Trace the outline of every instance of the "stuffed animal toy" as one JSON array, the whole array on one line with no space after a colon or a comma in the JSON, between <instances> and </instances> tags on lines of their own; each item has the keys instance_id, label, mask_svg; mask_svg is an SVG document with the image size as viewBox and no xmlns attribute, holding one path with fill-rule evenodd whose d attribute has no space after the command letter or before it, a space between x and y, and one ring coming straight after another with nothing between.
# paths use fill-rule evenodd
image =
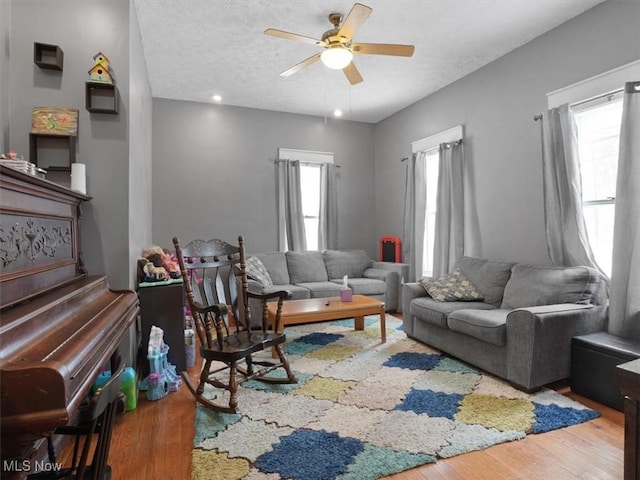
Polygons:
<instances>
[{"instance_id":1,"label":"stuffed animal toy","mask_svg":"<svg viewBox=\"0 0 640 480\"><path fill-rule=\"evenodd\" d=\"M143 257L154 264L157 267L163 267L168 274L170 278L180 278L180 271L179 266L171 257L168 250L166 250L158 246L151 246L143 252Z\"/></svg>"},{"instance_id":2,"label":"stuffed animal toy","mask_svg":"<svg viewBox=\"0 0 640 480\"><path fill-rule=\"evenodd\" d=\"M165 280L169 277L164 267L160 266L160 267L155 266L152 262L147 262L145 266L143 267L143 271L145 275L145 281L151 282Z\"/></svg>"}]
</instances>

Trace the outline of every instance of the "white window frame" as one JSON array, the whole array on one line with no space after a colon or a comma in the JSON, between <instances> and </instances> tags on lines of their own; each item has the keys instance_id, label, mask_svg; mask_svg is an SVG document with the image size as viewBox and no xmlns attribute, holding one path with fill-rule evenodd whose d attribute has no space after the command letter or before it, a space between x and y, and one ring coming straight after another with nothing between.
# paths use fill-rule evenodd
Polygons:
<instances>
[{"instance_id":1,"label":"white window frame","mask_svg":"<svg viewBox=\"0 0 640 480\"><path fill-rule=\"evenodd\" d=\"M458 125L441 132L432 135L413 142L412 143L412 153L429 150L437 147L442 143L453 142L463 138L463 129L462 125Z\"/></svg>"},{"instance_id":2,"label":"white window frame","mask_svg":"<svg viewBox=\"0 0 640 480\"><path fill-rule=\"evenodd\" d=\"M617 91L624 87L624 83L631 79L640 78L640 59L616 68L548 93L547 97L548 109L555 108L565 103L572 104L590 101L600 96L604 96Z\"/></svg>"}]
</instances>

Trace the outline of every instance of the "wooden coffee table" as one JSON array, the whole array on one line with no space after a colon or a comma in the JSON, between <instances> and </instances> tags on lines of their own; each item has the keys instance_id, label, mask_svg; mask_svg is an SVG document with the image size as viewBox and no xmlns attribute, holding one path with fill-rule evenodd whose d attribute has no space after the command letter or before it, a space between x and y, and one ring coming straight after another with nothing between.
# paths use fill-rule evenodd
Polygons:
<instances>
[{"instance_id":1,"label":"wooden coffee table","mask_svg":"<svg viewBox=\"0 0 640 480\"><path fill-rule=\"evenodd\" d=\"M364 315L380 315L381 343L386 343L386 331L384 302L362 295L353 295L351 302L344 302L338 297L331 297L284 301L279 324L275 327L278 332L283 331L284 326L308 323L312 322L334 320L354 317L355 330L364 330ZM276 314L277 302L269 302L267 308L269 321L274 322Z\"/></svg>"}]
</instances>

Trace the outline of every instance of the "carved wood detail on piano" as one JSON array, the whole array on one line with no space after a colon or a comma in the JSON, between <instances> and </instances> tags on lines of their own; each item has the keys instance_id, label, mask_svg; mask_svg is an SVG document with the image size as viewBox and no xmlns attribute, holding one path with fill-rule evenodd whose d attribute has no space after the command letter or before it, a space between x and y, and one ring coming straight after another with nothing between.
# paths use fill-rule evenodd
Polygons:
<instances>
[{"instance_id":1,"label":"carved wood detail on piano","mask_svg":"<svg viewBox=\"0 0 640 480\"><path fill-rule=\"evenodd\" d=\"M62 220L30 217L19 215L6 214L0 218L0 255L2 275L26 268L45 265L54 261L67 259L73 261L72 229L71 220Z\"/></svg>"},{"instance_id":2,"label":"carved wood detail on piano","mask_svg":"<svg viewBox=\"0 0 640 480\"><path fill-rule=\"evenodd\" d=\"M76 280L87 274L81 259L79 240L79 225L80 203L92 198L61 186L0 165L0 310L24 301L31 297Z\"/></svg>"}]
</instances>

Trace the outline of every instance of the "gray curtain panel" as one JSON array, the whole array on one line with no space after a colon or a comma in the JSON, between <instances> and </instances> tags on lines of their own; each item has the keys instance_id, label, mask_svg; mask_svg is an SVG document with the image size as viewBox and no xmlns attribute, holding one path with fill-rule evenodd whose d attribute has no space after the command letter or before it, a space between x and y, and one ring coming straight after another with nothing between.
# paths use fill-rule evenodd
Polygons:
<instances>
[{"instance_id":1,"label":"gray curtain panel","mask_svg":"<svg viewBox=\"0 0 640 480\"><path fill-rule=\"evenodd\" d=\"M318 240L318 250L337 249L337 230L338 226L337 215L337 165L326 163L321 166L320 185L320 206L319 217Z\"/></svg>"},{"instance_id":2,"label":"gray curtain panel","mask_svg":"<svg viewBox=\"0 0 640 480\"><path fill-rule=\"evenodd\" d=\"M462 141L458 141L439 145L439 167L437 200L434 235L434 258L433 277L437 278L444 274L449 273L457 260L463 255L464 243L464 182L463 173L464 153Z\"/></svg>"},{"instance_id":3,"label":"gray curtain panel","mask_svg":"<svg viewBox=\"0 0 640 480\"><path fill-rule=\"evenodd\" d=\"M404 217L403 228L403 261L409 264L409 277L406 281L413 282L422 276L423 254L423 248L425 225L426 203L426 151L414 153L407 163L405 186Z\"/></svg>"},{"instance_id":4,"label":"gray curtain panel","mask_svg":"<svg viewBox=\"0 0 640 480\"><path fill-rule=\"evenodd\" d=\"M306 250L306 241L304 223L304 219L302 209L302 200L300 178L300 162L295 160L280 160L275 164L277 165L278 187L278 242L280 251L293 250Z\"/></svg>"},{"instance_id":5,"label":"gray curtain panel","mask_svg":"<svg viewBox=\"0 0 640 480\"><path fill-rule=\"evenodd\" d=\"M640 338L640 81L625 83L621 129L616 192L613 248L612 269L610 287L609 327L610 333L626 337Z\"/></svg>"},{"instance_id":6,"label":"gray curtain panel","mask_svg":"<svg viewBox=\"0 0 640 480\"><path fill-rule=\"evenodd\" d=\"M545 224L548 251L553 264L568 266L591 266L601 271L597 265L589 243L583 214L581 176L577 149L576 126L568 105L568 103L542 114L542 139L543 185Z\"/></svg>"}]
</instances>

